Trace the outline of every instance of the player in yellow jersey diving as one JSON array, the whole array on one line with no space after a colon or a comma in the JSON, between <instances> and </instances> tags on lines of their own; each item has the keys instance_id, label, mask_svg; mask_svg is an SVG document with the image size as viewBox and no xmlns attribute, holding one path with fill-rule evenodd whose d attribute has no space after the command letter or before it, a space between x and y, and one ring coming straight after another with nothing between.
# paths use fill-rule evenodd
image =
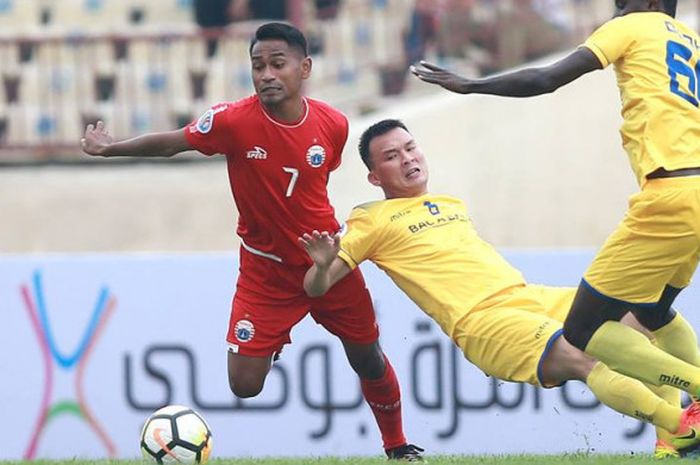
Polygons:
<instances>
[{"instance_id":1,"label":"player in yellow jersey diving","mask_svg":"<svg viewBox=\"0 0 700 465\"><path fill-rule=\"evenodd\" d=\"M309 296L321 296L365 260L370 260L387 273L391 278L462 350L467 359L488 374L504 380L553 387L572 379L584 381L602 402L619 412L656 425L668 441L681 448L693 446L693 440L679 440L696 426L682 423L688 413L676 402L666 402L663 391L679 392L675 388L650 386L614 371L575 347L562 337L562 323L566 318L575 293L575 288L558 288L527 284L519 271L514 268L491 246L480 238L472 225L463 202L454 197L428 193L428 167L423 153L403 123L397 120L382 120L366 130L360 139L360 154L369 171L368 180L383 190L387 199L363 204L354 208L347 222L347 231L344 236L315 231L304 234L299 240L315 263L305 275L304 288ZM668 454L679 455L669 445Z\"/></svg>"},{"instance_id":2,"label":"player in yellow jersey diving","mask_svg":"<svg viewBox=\"0 0 700 465\"><path fill-rule=\"evenodd\" d=\"M614 370L651 384L676 386L694 396L700 396L700 354L694 329L670 307L680 290L688 285L700 258L700 38L691 28L675 18L677 0L615 0L616 17L601 26L576 50L561 60L548 66L521 70L483 79L466 79L430 63L425 63L412 67L412 72L423 81L439 85L454 92L466 94L474 93L516 97L527 97L551 92L588 73L613 64L622 101L622 142L641 188L640 192L631 197L627 214L605 243L584 275L564 325L564 337L573 345L600 360ZM652 333L658 346L618 321L630 308L640 323ZM683 421L686 426L695 423L700 415L700 407L695 407ZM689 426L689 440L700 432Z\"/></svg>"}]
</instances>

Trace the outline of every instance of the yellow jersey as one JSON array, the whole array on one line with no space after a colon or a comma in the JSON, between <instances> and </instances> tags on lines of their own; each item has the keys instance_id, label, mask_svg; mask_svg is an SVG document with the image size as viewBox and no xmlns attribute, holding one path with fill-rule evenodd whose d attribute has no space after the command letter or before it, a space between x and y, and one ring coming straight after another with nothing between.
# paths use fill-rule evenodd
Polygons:
<instances>
[{"instance_id":1,"label":"yellow jersey","mask_svg":"<svg viewBox=\"0 0 700 465\"><path fill-rule=\"evenodd\" d=\"M513 267L489 244L480 238L472 225L463 202L451 196L427 194L416 198L398 198L367 203L354 208L347 222L347 231L341 240L339 257L353 268L368 258L387 274L418 306L438 323L446 334L452 337L457 323L477 304L507 288L525 284L523 276Z\"/></svg>"},{"instance_id":2,"label":"yellow jersey","mask_svg":"<svg viewBox=\"0 0 700 465\"><path fill-rule=\"evenodd\" d=\"M622 114L624 121L621 130L622 141L640 185L644 185L646 175L660 168L674 170L683 168L700 167L700 113L698 108L700 97L699 74L700 40L695 32L681 22L661 12L637 12L618 17L604 24L589 37L584 45L596 55L604 68L613 62L622 101Z\"/></svg>"}]
</instances>

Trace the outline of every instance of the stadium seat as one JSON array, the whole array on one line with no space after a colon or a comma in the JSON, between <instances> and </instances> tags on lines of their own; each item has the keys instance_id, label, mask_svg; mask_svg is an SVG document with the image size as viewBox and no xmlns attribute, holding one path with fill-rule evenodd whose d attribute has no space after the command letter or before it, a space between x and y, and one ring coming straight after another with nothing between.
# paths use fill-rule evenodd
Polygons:
<instances>
[{"instance_id":1,"label":"stadium seat","mask_svg":"<svg viewBox=\"0 0 700 465\"><path fill-rule=\"evenodd\" d=\"M188 109L192 98L190 85L189 72L185 64L180 60L174 59L167 64L165 69L169 77L168 88L169 97L172 105L180 109Z\"/></svg>"},{"instance_id":2,"label":"stadium seat","mask_svg":"<svg viewBox=\"0 0 700 465\"><path fill-rule=\"evenodd\" d=\"M115 74L115 92L114 99L102 103L111 103L123 113L129 115L127 119L120 115L115 124L115 133L124 134L133 134L135 128L141 127L160 130L170 129L170 109L174 101L172 79L167 70L162 64L147 65L139 64L123 63L117 66Z\"/></svg>"},{"instance_id":3,"label":"stadium seat","mask_svg":"<svg viewBox=\"0 0 700 465\"><path fill-rule=\"evenodd\" d=\"M248 38L232 36L228 36L222 39L221 50L221 55L223 62L223 69L228 73L225 90L227 99L229 100L249 95L254 92L250 73L249 42Z\"/></svg>"},{"instance_id":4,"label":"stadium seat","mask_svg":"<svg viewBox=\"0 0 700 465\"><path fill-rule=\"evenodd\" d=\"M114 104L116 108L121 109L115 116L112 122L107 128L117 137L125 137L132 134L129 111L128 110L131 106L136 104L135 101L134 88L135 82L132 70L132 66L127 63L123 62L118 64L115 69L115 81Z\"/></svg>"},{"instance_id":5,"label":"stadium seat","mask_svg":"<svg viewBox=\"0 0 700 465\"><path fill-rule=\"evenodd\" d=\"M73 143L77 144L84 130L80 116L80 105L79 101L65 101L63 105L58 109L60 117L58 119L57 136L58 142L69 143Z\"/></svg>"},{"instance_id":6,"label":"stadium seat","mask_svg":"<svg viewBox=\"0 0 700 465\"><path fill-rule=\"evenodd\" d=\"M209 104L213 104L219 102L228 100L227 91L227 83L231 75L230 71L226 69L226 62L221 59L215 59L210 62L206 70L204 103ZM232 94L229 90L228 95Z\"/></svg>"},{"instance_id":7,"label":"stadium seat","mask_svg":"<svg viewBox=\"0 0 700 465\"><path fill-rule=\"evenodd\" d=\"M35 129L38 119L39 107L35 105L12 105L7 107L6 112L8 121L7 125L5 142L9 145L13 145L37 143L40 140Z\"/></svg>"},{"instance_id":8,"label":"stadium seat","mask_svg":"<svg viewBox=\"0 0 700 465\"><path fill-rule=\"evenodd\" d=\"M61 0L51 2L49 8L51 8L51 21L47 27L51 30L56 31L89 33L94 32L122 32L131 24L130 19L133 0Z\"/></svg>"},{"instance_id":9,"label":"stadium seat","mask_svg":"<svg viewBox=\"0 0 700 465\"><path fill-rule=\"evenodd\" d=\"M44 72L43 68L36 64L25 64L20 68L19 79L19 87L18 104L23 106L26 105L39 106L47 96L48 90L42 86L42 75Z\"/></svg>"},{"instance_id":10,"label":"stadium seat","mask_svg":"<svg viewBox=\"0 0 700 465\"><path fill-rule=\"evenodd\" d=\"M8 73L17 73L20 66L19 48L16 42L10 41L2 41L0 44L0 63L2 63L2 74L4 75Z\"/></svg>"},{"instance_id":11,"label":"stadium seat","mask_svg":"<svg viewBox=\"0 0 700 465\"><path fill-rule=\"evenodd\" d=\"M128 125L128 134L140 134L154 130L151 119L151 114L154 110L154 108L140 105L133 108L129 109L128 116L129 116Z\"/></svg>"},{"instance_id":12,"label":"stadium seat","mask_svg":"<svg viewBox=\"0 0 700 465\"><path fill-rule=\"evenodd\" d=\"M0 148L7 143L7 134L9 123L9 117L7 114L7 109L4 105L0 105Z\"/></svg>"},{"instance_id":13,"label":"stadium seat","mask_svg":"<svg viewBox=\"0 0 700 465\"><path fill-rule=\"evenodd\" d=\"M41 43L38 48L36 62L46 80L45 84L51 95L57 97L65 96L68 100L75 99L83 100L88 106L97 99L97 92L95 75L109 75L114 73L114 61L113 52L109 42L102 40L84 40L86 41L54 42Z\"/></svg>"},{"instance_id":14,"label":"stadium seat","mask_svg":"<svg viewBox=\"0 0 700 465\"><path fill-rule=\"evenodd\" d=\"M195 25L193 18L193 0L142 0L134 3L143 9L145 22L151 24L157 24L162 28L168 30L182 30L183 27L190 31Z\"/></svg>"},{"instance_id":15,"label":"stadium seat","mask_svg":"<svg viewBox=\"0 0 700 465\"><path fill-rule=\"evenodd\" d=\"M228 35L219 38L216 54L207 54L207 40L197 36L198 27L192 19L193 0L0 0L0 55L2 86L0 90L0 126L4 116L9 121L5 135L12 140L73 142L86 122L102 118L116 136L125 137L145 131L170 129L189 121L210 105L220 101L233 101L254 92L250 75L248 34L259 25L255 22L236 23ZM403 52L402 33L414 2L407 0L347 0L341 2L338 12L319 21L306 1L304 8L314 50L314 71L308 88L312 95L350 111L356 103L370 102L380 94L380 79L376 66L401 61ZM21 106L26 109L24 114L15 109Z\"/></svg>"},{"instance_id":16,"label":"stadium seat","mask_svg":"<svg viewBox=\"0 0 700 465\"><path fill-rule=\"evenodd\" d=\"M33 33L39 30L40 20L41 19L40 6L37 0L0 0L0 33L4 36L8 36L20 34Z\"/></svg>"},{"instance_id":17,"label":"stadium seat","mask_svg":"<svg viewBox=\"0 0 700 465\"><path fill-rule=\"evenodd\" d=\"M408 23L409 9L403 2L391 2L383 8L375 7L372 13L372 48L374 52L374 57L377 62L385 64L389 63L398 59L403 60L403 36L405 28Z\"/></svg>"},{"instance_id":18,"label":"stadium seat","mask_svg":"<svg viewBox=\"0 0 700 465\"><path fill-rule=\"evenodd\" d=\"M207 66L208 61L206 49L206 41L198 37L184 38L184 46L186 50L187 62L187 66L190 70L203 68Z\"/></svg>"}]
</instances>

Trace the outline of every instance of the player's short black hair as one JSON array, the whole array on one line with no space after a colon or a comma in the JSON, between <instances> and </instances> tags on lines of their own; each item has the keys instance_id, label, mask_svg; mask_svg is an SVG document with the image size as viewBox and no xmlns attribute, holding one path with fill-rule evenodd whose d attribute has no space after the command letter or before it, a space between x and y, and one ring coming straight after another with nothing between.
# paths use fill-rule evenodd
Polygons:
<instances>
[{"instance_id":1,"label":"player's short black hair","mask_svg":"<svg viewBox=\"0 0 700 465\"><path fill-rule=\"evenodd\" d=\"M663 0L662 5L663 11L673 17L675 17L677 8L677 0Z\"/></svg>"},{"instance_id":2,"label":"player's short black hair","mask_svg":"<svg viewBox=\"0 0 700 465\"><path fill-rule=\"evenodd\" d=\"M665 13L673 17L675 17L677 9L677 0L660 0L660 9ZM618 10L624 9L629 1L627 0L615 0L615 5Z\"/></svg>"},{"instance_id":3,"label":"player's short black hair","mask_svg":"<svg viewBox=\"0 0 700 465\"><path fill-rule=\"evenodd\" d=\"M362 161L366 165L368 169L372 169L369 150L369 146L372 140L394 129L399 128L403 129L407 132L410 132L402 121L395 119L384 119L372 125L363 132L359 142L358 147Z\"/></svg>"},{"instance_id":4,"label":"player's short black hair","mask_svg":"<svg viewBox=\"0 0 700 465\"><path fill-rule=\"evenodd\" d=\"M250 43L249 52L252 56L252 49L257 42L267 40L281 40L287 43L290 47L295 48L302 52L304 57L308 56L308 48L307 41L303 33L295 27L285 23L277 22L271 22L261 25L256 31Z\"/></svg>"}]
</instances>

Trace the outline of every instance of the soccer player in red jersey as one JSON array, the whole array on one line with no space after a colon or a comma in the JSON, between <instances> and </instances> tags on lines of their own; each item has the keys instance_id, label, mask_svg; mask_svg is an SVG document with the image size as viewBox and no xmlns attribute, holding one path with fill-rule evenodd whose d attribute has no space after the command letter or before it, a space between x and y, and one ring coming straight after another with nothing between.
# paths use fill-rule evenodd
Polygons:
<instances>
[{"instance_id":1,"label":"soccer player in red jersey","mask_svg":"<svg viewBox=\"0 0 700 465\"><path fill-rule=\"evenodd\" d=\"M214 105L197 120L183 129L140 136L117 142L108 134L102 122L87 127L81 143L85 153L98 156L137 156L168 157L187 150L197 150L207 155L222 154L226 156L231 188L239 213L238 234L241 238L240 271L233 301L228 333L228 375L231 391L241 398L253 397L260 393L275 356L290 339L290 329L310 312L315 321L340 338L350 363L360 378L362 391L376 418L387 456L393 459L420 460L422 449L407 443L403 432L399 386L394 370L379 345L377 324L370 296L359 270L349 275L333 291L320 298L309 298L303 290L303 278L312 261L296 240L302 233L312 230L340 231L340 227L328 199L326 186L331 172L338 167L348 134L348 121L343 114L326 104L306 97L301 92L302 82L310 76L312 65L304 35L297 29L284 23L267 23L258 29L251 43L250 54L255 95L235 102Z\"/></svg>"}]
</instances>

